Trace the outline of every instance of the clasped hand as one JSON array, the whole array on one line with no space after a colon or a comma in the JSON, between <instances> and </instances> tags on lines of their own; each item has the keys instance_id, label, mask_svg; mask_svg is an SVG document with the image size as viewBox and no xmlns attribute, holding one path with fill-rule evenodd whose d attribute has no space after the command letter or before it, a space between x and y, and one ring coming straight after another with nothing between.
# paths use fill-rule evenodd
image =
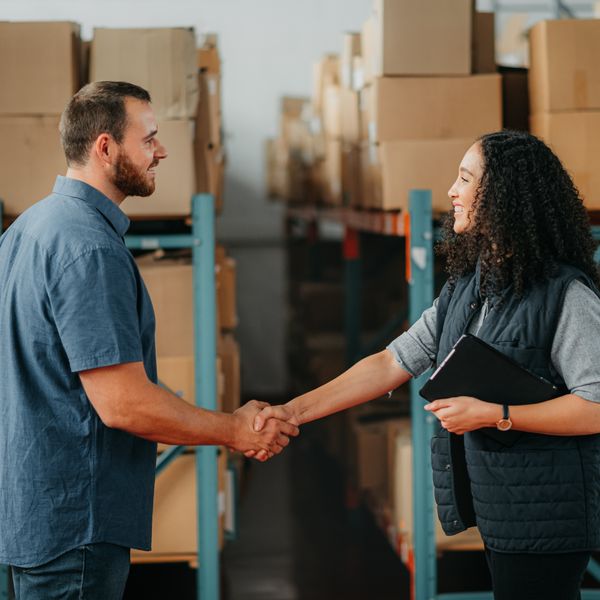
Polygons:
<instances>
[{"instance_id":1,"label":"clasped hand","mask_svg":"<svg viewBox=\"0 0 600 600\"><path fill-rule=\"evenodd\" d=\"M499 411L499 406L473 397L465 396L456 397L436 400L424 406L424 409L432 413L439 421L442 427L450 432L460 435L484 427L494 426L500 415L495 414Z\"/></svg>"},{"instance_id":2,"label":"clasped hand","mask_svg":"<svg viewBox=\"0 0 600 600\"><path fill-rule=\"evenodd\" d=\"M271 408L275 409L280 407L271 407L268 403L252 400L236 410L233 414L235 421L234 441L231 446L233 450L242 452L248 457L254 457L263 462L281 452L289 443L291 437L295 437L299 435L298 423L293 423L279 412L275 411L267 417L260 417Z\"/></svg>"}]
</instances>

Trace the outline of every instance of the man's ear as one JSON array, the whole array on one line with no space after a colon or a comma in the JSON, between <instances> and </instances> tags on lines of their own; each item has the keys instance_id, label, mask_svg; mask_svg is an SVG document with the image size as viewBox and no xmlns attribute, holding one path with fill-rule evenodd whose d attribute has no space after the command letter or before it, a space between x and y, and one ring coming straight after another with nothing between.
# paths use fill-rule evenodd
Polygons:
<instances>
[{"instance_id":1,"label":"man's ear","mask_svg":"<svg viewBox=\"0 0 600 600\"><path fill-rule=\"evenodd\" d=\"M96 138L92 150L101 164L112 165L116 156L116 144L113 138L108 133L103 133Z\"/></svg>"}]
</instances>

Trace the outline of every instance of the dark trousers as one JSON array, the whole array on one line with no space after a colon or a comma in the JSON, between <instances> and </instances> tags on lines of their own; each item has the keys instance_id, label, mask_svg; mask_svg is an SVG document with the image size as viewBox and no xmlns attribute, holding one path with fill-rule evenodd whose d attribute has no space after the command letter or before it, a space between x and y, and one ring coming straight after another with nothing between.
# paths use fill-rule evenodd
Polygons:
<instances>
[{"instance_id":1,"label":"dark trousers","mask_svg":"<svg viewBox=\"0 0 600 600\"><path fill-rule=\"evenodd\" d=\"M106 543L97 543L74 549L45 564L30 568L12 567L13 583L16 600L121 600L123 595L128 575L130 552L128 548Z\"/></svg>"},{"instance_id":2,"label":"dark trousers","mask_svg":"<svg viewBox=\"0 0 600 600\"><path fill-rule=\"evenodd\" d=\"M505 554L486 549L486 556L492 579L495 600L579 600L581 583L591 555L591 552L582 552L555 554Z\"/></svg>"}]
</instances>

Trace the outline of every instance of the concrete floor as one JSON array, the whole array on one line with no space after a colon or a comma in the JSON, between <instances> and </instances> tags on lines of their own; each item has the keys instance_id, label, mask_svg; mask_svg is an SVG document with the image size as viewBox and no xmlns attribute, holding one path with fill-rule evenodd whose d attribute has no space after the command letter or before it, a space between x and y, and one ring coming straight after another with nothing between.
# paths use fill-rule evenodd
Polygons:
<instances>
[{"instance_id":1,"label":"concrete floor","mask_svg":"<svg viewBox=\"0 0 600 600\"><path fill-rule=\"evenodd\" d=\"M400 600L409 598L408 573L365 511L347 511L344 505L344 489L339 467L331 462L304 433L287 451L265 464L253 463L240 515L240 534L238 540L227 545L223 555L226 600L357 600L361 599Z\"/></svg>"}]
</instances>

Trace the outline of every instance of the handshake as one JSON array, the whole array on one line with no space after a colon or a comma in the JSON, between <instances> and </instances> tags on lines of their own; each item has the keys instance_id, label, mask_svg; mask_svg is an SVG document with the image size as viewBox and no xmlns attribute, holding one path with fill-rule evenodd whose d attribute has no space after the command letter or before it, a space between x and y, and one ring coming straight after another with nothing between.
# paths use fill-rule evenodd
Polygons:
<instances>
[{"instance_id":1,"label":"handshake","mask_svg":"<svg viewBox=\"0 0 600 600\"><path fill-rule=\"evenodd\" d=\"M228 444L231 449L235 451L243 452L246 457L255 459L264 462L282 451L290 443L290 437L295 437L299 435L299 420L291 408L287 405L272 406L267 403L252 400L238 409L231 415L234 421L232 434L233 441Z\"/></svg>"}]
</instances>

